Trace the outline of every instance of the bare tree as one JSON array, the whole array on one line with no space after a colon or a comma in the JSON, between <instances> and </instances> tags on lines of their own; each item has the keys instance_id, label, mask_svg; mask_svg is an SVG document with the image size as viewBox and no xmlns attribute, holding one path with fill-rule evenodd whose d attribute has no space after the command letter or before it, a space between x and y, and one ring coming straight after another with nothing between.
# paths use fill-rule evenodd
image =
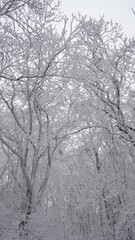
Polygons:
<instances>
[{"instance_id":1,"label":"bare tree","mask_svg":"<svg viewBox=\"0 0 135 240\"><path fill-rule=\"evenodd\" d=\"M19 187L20 195L22 199L20 205L21 211L23 215L20 220L19 226L20 234L20 238L28 238L28 232L27 225L32 211L40 202L47 185L55 152L68 135L67 130L69 122L68 115L66 108L66 89L68 81L62 79L66 57L70 44L76 33L76 29L72 31L72 22L69 33L66 35L66 30L67 18L62 19L64 26L60 34L57 33L54 27L55 21L60 20L61 17L58 10L59 2L57 5L52 1L43 2L45 9L41 6L42 14L38 14L33 11L32 6L38 11L41 2L36 8L34 3L18 1L10 1L2 4L4 4L2 8L2 14L7 21L1 22L1 36L2 40L1 63L1 72L0 76L1 86L0 92L1 106L3 113L0 129L0 140L2 145L11 155L9 161L13 160L19 166L16 174L13 168L11 174L15 182ZM6 168L7 162L3 170L3 172Z\"/></svg>"}]
</instances>

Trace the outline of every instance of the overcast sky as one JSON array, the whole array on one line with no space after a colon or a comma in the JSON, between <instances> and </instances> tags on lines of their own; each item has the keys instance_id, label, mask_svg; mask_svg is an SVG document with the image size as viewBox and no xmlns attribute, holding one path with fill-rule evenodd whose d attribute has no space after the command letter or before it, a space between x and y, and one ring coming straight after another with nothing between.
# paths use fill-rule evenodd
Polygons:
<instances>
[{"instance_id":1,"label":"overcast sky","mask_svg":"<svg viewBox=\"0 0 135 240\"><path fill-rule=\"evenodd\" d=\"M113 19L112 20L119 23L123 26L123 32L129 36L135 36L135 16L133 13L131 8L133 7L135 11L135 0L62 0L62 9L67 16L69 17L73 13L77 14L79 12L84 15L87 14L87 15L95 18L99 18L99 16L105 15L106 19L109 20Z\"/></svg>"}]
</instances>

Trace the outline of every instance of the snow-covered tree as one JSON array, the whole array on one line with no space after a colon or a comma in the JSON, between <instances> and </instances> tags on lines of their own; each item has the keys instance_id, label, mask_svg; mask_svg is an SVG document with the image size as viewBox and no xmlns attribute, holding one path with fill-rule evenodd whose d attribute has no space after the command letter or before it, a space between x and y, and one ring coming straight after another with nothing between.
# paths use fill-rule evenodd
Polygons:
<instances>
[{"instance_id":1,"label":"snow-covered tree","mask_svg":"<svg viewBox=\"0 0 135 240\"><path fill-rule=\"evenodd\" d=\"M0 52L0 153L0 233L1 239L55 239L64 240L78 239L86 240L90 239L107 240L131 240L135 238L134 226L135 206L134 202L135 190L135 124L134 120L135 114L134 106L135 102L134 79L135 75L134 40L125 38L119 25L112 22L107 22L103 17L98 20L80 17L74 17L70 23L60 12L60 3L53 0L42 1L18 0L1 1L0 14L1 18L0 25L0 37L1 41Z\"/></svg>"}]
</instances>

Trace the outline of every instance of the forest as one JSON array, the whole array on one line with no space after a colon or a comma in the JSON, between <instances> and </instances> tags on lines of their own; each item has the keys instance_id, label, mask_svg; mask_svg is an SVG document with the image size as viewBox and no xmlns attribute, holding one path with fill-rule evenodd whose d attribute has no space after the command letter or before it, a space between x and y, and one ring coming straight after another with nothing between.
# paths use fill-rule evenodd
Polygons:
<instances>
[{"instance_id":1,"label":"forest","mask_svg":"<svg viewBox=\"0 0 135 240\"><path fill-rule=\"evenodd\" d=\"M53 0L1 0L0 9L0 240L135 240L135 234L135 39L125 36L120 25L111 21L106 21L105 17L95 19L78 14L69 19L61 11L61 2Z\"/></svg>"}]
</instances>

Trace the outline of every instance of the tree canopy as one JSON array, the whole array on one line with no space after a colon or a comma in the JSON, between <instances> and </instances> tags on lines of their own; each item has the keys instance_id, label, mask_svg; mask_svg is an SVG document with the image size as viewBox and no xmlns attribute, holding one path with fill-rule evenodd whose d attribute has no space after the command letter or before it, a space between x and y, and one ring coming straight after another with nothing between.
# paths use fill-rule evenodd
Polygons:
<instances>
[{"instance_id":1,"label":"tree canopy","mask_svg":"<svg viewBox=\"0 0 135 240\"><path fill-rule=\"evenodd\" d=\"M24 239L29 240L43 239L50 240L90 240L133 240L135 236L135 205L134 201L135 193L135 93L135 40L125 37L120 26L102 17L98 20L81 16L73 16L70 21L60 10L61 3L53 0L2 0L0 8L0 123L0 235L2 240Z\"/></svg>"}]
</instances>

